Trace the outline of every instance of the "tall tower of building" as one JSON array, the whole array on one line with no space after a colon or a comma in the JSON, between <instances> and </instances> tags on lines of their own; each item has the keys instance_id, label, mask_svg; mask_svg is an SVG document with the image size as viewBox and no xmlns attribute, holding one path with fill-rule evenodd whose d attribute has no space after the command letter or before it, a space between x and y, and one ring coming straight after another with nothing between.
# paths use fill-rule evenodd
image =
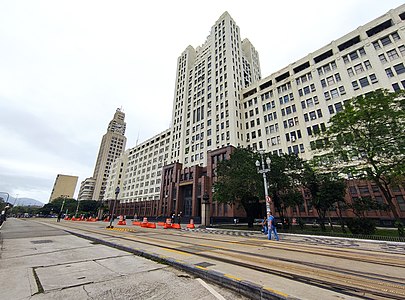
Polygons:
<instances>
[{"instance_id":1,"label":"tall tower of building","mask_svg":"<svg viewBox=\"0 0 405 300\"><path fill-rule=\"evenodd\" d=\"M125 114L119 109L117 109L112 120L109 123L106 134L103 136L100 147L93 175L94 180L95 179L93 196L92 197L93 200L103 200L106 186L106 182L110 173L110 169L113 161L121 155L125 149L126 143L125 131L126 127L126 123L124 122Z\"/></svg>"},{"instance_id":2,"label":"tall tower of building","mask_svg":"<svg viewBox=\"0 0 405 300\"><path fill-rule=\"evenodd\" d=\"M211 28L211 32L204 44L195 49L189 45L178 59L177 64L176 83L172 116L172 140L171 161L178 161L186 166L199 165L206 165L206 155L207 151L230 145L237 146L243 144L243 135L239 134L242 129L242 120L240 90L259 80L261 76L258 53L248 39L241 40L239 28L226 11Z\"/></svg>"}]
</instances>

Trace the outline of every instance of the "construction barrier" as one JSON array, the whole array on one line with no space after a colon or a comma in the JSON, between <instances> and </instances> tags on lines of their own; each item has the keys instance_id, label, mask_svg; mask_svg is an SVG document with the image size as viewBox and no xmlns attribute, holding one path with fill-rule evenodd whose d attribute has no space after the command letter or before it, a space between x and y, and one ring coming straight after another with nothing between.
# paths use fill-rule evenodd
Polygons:
<instances>
[{"instance_id":1,"label":"construction barrier","mask_svg":"<svg viewBox=\"0 0 405 300\"><path fill-rule=\"evenodd\" d=\"M181 229L181 225L179 224L178 224L174 223L176 224L172 224L172 228L175 229Z\"/></svg>"},{"instance_id":2,"label":"construction barrier","mask_svg":"<svg viewBox=\"0 0 405 300\"><path fill-rule=\"evenodd\" d=\"M164 226L165 222L157 222L157 226Z\"/></svg>"},{"instance_id":3,"label":"construction barrier","mask_svg":"<svg viewBox=\"0 0 405 300\"><path fill-rule=\"evenodd\" d=\"M165 229L171 229L169 228L176 229L181 229L181 225L179 224L174 223L176 224L169 224L165 223L163 227Z\"/></svg>"},{"instance_id":4,"label":"construction barrier","mask_svg":"<svg viewBox=\"0 0 405 300\"><path fill-rule=\"evenodd\" d=\"M117 224L118 225L126 225L126 221L124 219L122 215L119 217L119 220Z\"/></svg>"},{"instance_id":5,"label":"construction barrier","mask_svg":"<svg viewBox=\"0 0 405 300\"><path fill-rule=\"evenodd\" d=\"M105 222L109 222L110 221L110 217L108 216L102 221Z\"/></svg>"},{"instance_id":6,"label":"construction barrier","mask_svg":"<svg viewBox=\"0 0 405 300\"><path fill-rule=\"evenodd\" d=\"M196 228L195 227L193 219L190 219L190 222L187 226L187 228L192 229Z\"/></svg>"},{"instance_id":7,"label":"construction barrier","mask_svg":"<svg viewBox=\"0 0 405 300\"><path fill-rule=\"evenodd\" d=\"M126 225L126 221L124 220L122 221L118 221L117 225Z\"/></svg>"},{"instance_id":8,"label":"construction barrier","mask_svg":"<svg viewBox=\"0 0 405 300\"><path fill-rule=\"evenodd\" d=\"M148 223L148 228L156 228L156 224L154 223Z\"/></svg>"},{"instance_id":9,"label":"construction barrier","mask_svg":"<svg viewBox=\"0 0 405 300\"><path fill-rule=\"evenodd\" d=\"M139 221L133 221L132 224L133 225L137 226L141 226L142 223Z\"/></svg>"}]
</instances>

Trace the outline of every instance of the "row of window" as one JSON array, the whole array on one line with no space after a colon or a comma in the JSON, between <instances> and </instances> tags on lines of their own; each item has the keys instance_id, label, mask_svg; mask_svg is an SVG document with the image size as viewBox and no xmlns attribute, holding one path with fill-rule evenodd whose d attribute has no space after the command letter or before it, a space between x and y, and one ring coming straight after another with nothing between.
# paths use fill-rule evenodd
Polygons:
<instances>
[{"instance_id":1,"label":"row of window","mask_svg":"<svg viewBox=\"0 0 405 300\"><path fill-rule=\"evenodd\" d=\"M375 74L371 74L367 77L368 76L359 79L359 80L352 81L352 85L355 91L361 87L363 88L370 85L370 81L372 83L377 83L378 81L377 76L376 78Z\"/></svg>"},{"instance_id":2,"label":"row of window","mask_svg":"<svg viewBox=\"0 0 405 300\"><path fill-rule=\"evenodd\" d=\"M358 59L362 56L365 56L366 54L366 53L363 47L360 48L342 57L345 64L349 64L347 63L354 61Z\"/></svg>"},{"instance_id":3,"label":"row of window","mask_svg":"<svg viewBox=\"0 0 405 300\"><path fill-rule=\"evenodd\" d=\"M381 38L373 42L373 47L374 45L375 50L377 50L381 49L382 46L386 46L392 43L393 42L400 40L400 37L398 33L396 32L391 33L391 34Z\"/></svg>"}]
</instances>

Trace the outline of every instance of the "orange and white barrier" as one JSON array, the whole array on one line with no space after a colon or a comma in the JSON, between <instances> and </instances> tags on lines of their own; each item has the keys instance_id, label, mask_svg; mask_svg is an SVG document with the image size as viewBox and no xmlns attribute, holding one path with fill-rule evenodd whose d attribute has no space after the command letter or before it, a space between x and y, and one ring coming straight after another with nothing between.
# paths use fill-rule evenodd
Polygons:
<instances>
[{"instance_id":1,"label":"orange and white barrier","mask_svg":"<svg viewBox=\"0 0 405 300\"><path fill-rule=\"evenodd\" d=\"M119 217L119 220L117 224L118 225L126 225L126 221L124 219L122 215Z\"/></svg>"},{"instance_id":2,"label":"orange and white barrier","mask_svg":"<svg viewBox=\"0 0 405 300\"><path fill-rule=\"evenodd\" d=\"M190 219L190 223L186 226L188 227L186 228L193 229L195 228L194 221L193 219Z\"/></svg>"}]
</instances>

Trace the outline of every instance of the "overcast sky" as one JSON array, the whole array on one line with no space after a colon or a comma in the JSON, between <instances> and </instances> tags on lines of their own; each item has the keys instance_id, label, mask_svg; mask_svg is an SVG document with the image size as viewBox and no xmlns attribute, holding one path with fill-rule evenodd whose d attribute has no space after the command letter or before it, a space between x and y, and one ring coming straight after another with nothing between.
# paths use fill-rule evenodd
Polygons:
<instances>
[{"instance_id":1,"label":"overcast sky","mask_svg":"<svg viewBox=\"0 0 405 300\"><path fill-rule=\"evenodd\" d=\"M262 74L265 77L372 20L401 5L404 1L390 0L331 0L237 1L233 0L177 1L110 1L62 0L38 1L0 0L0 192L7 192L13 196L34 198L47 204L57 174L76 175L79 179L76 195L81 181L92 175L101 139L116 109L121 106L126 115L127 129L127 148L135 146L137 139L141 142L170 127L177 58L188 45L196 47L204 43L211 27L224 11L228 11L240 28L241 38L248 38L259 52Z\"/></svg>"}]
</instances>

